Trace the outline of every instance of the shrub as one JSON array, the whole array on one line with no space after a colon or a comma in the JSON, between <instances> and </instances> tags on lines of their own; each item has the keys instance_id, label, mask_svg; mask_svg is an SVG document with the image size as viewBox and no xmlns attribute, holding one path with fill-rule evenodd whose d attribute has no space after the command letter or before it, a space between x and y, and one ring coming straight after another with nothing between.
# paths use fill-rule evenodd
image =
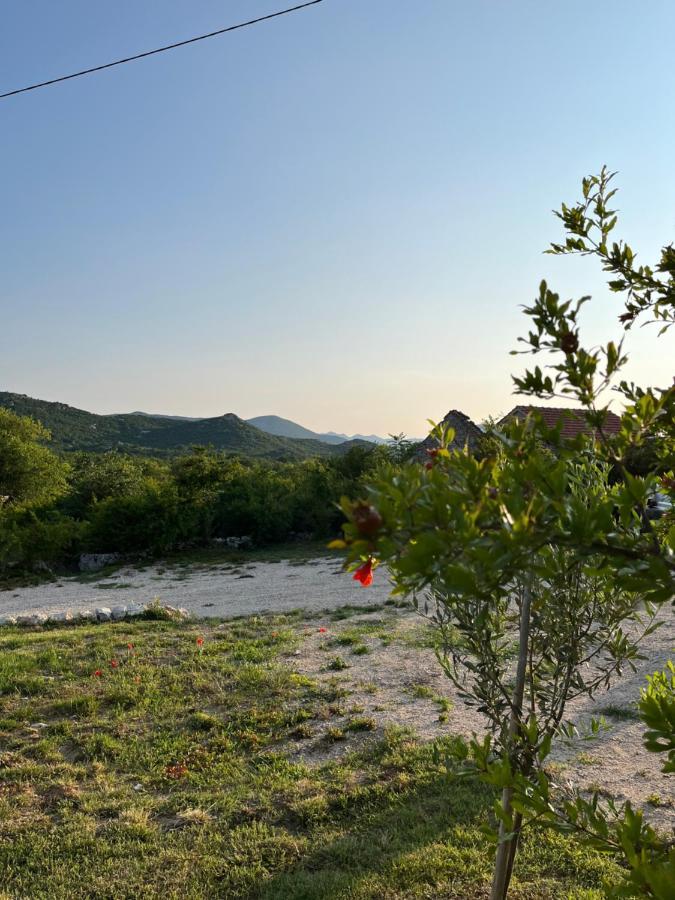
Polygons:
<instances>
[{"instance_id":1,"label":"shrub","mask_svg":"<svg viewBox=\"0 0 675 900\"><path fill-rule=\"evenodd\" d=\"M41 514L31 509L6 510L0 514L0 573L5 573L14 568L35 569L39 564L56 565L70 562L76 555L80 539L85 528L84 524L50 511Z\"/></svg>"}]
</instances>

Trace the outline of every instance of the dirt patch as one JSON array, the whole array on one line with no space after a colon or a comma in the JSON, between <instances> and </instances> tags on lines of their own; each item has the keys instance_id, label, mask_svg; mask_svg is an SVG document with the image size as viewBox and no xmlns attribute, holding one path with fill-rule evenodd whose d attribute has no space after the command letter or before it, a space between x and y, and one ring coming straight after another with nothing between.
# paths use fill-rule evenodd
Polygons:
<instances>
[{"instance_id":1,"label":"dirt patch","mask_svg":"<svg viewBox=\"0 0 675 900\"><path fill-rule=\"evenodd\" d=\"M451 683L441 670L432 647L434 630L416 612L388 607L374 613L358 614L342 621L308 622L301 626L302 646L287 660L296 672L319 681L329 698L324 715L311 722L293 743L292 752L311 764L337 758L365 742L379 738L388 726L407 727L425 741L449 734L469 735L482 732L486 724L481 714L465 706ZM647 752L642 745L643 728L634 711L646 675L662 667L672 653L674 630L671 616L665 625L649 637L642 647L646 657L636 673L627 673L606 692L599 692L594 702L583 697L569 705L569 719L581 726L593 716L606 718L607 727L591 740L576 741L572 747L556 746L552 755L552 769L558 781L589 790L598 789L619 803L626 800L645 809L645 816L663 828L675 828L674 778L659 771L664 759Z\"/></svg>"}]
</instances>

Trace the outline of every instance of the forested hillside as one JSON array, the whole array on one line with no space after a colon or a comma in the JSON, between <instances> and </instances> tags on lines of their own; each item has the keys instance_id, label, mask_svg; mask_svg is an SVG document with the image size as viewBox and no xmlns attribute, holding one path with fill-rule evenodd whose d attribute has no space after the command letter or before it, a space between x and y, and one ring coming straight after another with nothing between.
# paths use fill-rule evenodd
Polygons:
<instances>
[{"instance_id":1,"label":"forested hillside","mask_svg":"<svg viewBox=\"0 0 675 900\"><path fill-rule=\"evenodd\" d=\"M185 451L195 445L210 446L218 450L250 457L290 461L320 456L325 457L346 453L356 442L346 442L332 446L322 441L291 438L270 434L255 427L231 413L217 417L198 420L184 420L138 413L107 415L98 415L57 402L49 402L10 392L0 392L0 406L22 416L29 416L48 428L52 435L51 444L53 449L64 451L105 451L113 449L136 455L166 456Z\"/></svg>"},{"instance_id":2,"label":"forested hillside","mask_svg":"<svg viewBox=\"0 0 675 900\"><path fill-rule=\"evenodd\" d=\"M351 447L328 458L277 460L251 457L268 450L267 437L235 416L201 422L203 429L193 433L203 444L218 439L218 424L248 451L240 455L198 446L164 459L138 453L132 456L119 450L56 452L49 447L49 431L36 420L0 407L0 581L16 573L75 567L81 552L121 553L132 557L164 554L180 549L209 546L228 537L247 536L259 545L297 539L326 538L337 533L343 516L338 504L341 496L364 493L364 479L389 457L389 449L368 445ZM48 403L58 420L86 424L79 411ZM169 422L165 438L172 441L182 424ZM146 440L158 438L153 432L146 433Z\"/></svg>"}]
</instances>

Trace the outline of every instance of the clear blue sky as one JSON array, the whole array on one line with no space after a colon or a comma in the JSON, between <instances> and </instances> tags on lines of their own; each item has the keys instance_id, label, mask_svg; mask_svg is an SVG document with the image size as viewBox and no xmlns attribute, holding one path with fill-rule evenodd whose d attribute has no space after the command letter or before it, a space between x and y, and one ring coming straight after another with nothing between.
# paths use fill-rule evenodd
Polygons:
<instances>
[{"instance_id":1,"label":"clear blue sky","mask_svg":"<svg viewBox=\"0 0 675 900\"><path fill-rule=\"evenodd\" d=\"M517 307L533 298L542 275L564 294L594 293L597 301L587 316L591 334L614 337L613 305L593 264L541 256L548 241L560 235L550 208L577 197L580 178L605 163L618 170L624 234L647 262L675 235L674 3L669 0L569 0L563 3L433 0L326 0L314 8L220 38L0 103L1 141L0 387L105 413L138 409L193 415L277 413L321 430L422 433L425 421L457 406L478 419L513 406L509 376L521 363L508 355L525 323ZM33 0L5 5L0 42L0 91L58 75L282 8L284 0L114 0ZM644 331L635 335L632 374L649 384L670 382L675 354L671 337L656 345Z\"/></svg>"}]
</instances>

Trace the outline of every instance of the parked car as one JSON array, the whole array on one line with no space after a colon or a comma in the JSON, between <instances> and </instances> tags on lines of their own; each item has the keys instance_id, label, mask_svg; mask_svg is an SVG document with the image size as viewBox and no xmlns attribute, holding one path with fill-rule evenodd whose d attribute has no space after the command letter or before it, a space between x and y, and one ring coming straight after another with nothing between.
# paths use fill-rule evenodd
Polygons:
<instances>
[{"instance_id":1,"label":"parked car","mask_svg":"<svg viewBox=\"0 0 675 900\"><path fill-rule=\"evenodd\" d=\"M646 514L647 519L654 520L658 519L672 510L672 501L670 497L664 493L657 491L648 499Z\"/></svg>"}]
</instances>

